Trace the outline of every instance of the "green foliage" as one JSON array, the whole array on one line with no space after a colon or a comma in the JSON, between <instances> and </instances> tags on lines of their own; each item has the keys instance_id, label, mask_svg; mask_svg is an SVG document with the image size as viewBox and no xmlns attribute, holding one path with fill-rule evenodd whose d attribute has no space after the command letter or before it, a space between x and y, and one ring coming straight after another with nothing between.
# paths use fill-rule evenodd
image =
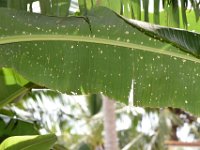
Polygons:
<instances>
[{"instance_id":1,"label":"green foliage","mask_svg":"<svg viewBox=\"0 0 200 150\"><path fill-rule=\"evenodd\" d=\"M126 103L131 87L132 80L134 80L135 96L135 104L142 106L160 107L167 106L180 107L198 114L198 101L199 97L198 90L199 79L198 75L199 69L199 60L190 55L184 53L166 42L173 42L173 44L193 54L198 55L199 39L199 34L175 29L170 29L127 20L122 18L113 12L105 8L93 9L87 18L81 17L75 17L63 18L49 17L6 9L1 9L1 18L5 21L0 24L1 29L0 54L0 66L13 68L27 79L39 85L71 94L82 93L95 93L102 92L111 97ZM186 40L190 37L192 42ZM151 38L145 34L151 35ZM190 67L195 65L195 68Z\"/></svg>"},{"instance_id":2,"label":"green foliage","mask_svg":"<svg viewBox=\"0 0 200 150\"><path fill-rule=\"evenodd\" d=\"M89 144L83 143L82 143L78 149L79 150L91 150L91 146L87 145Z\"/></svg>"},{"instance_id":3,"label":"green foliage","mask_svg":"<svg viewBox=\"0 0 200 150\"><path fill-rule=\"evenodd\" d=\"M195 0L181 0L180 7L178 4L178 0L154 0L153 5L154 3L153 7L154 13L150 12L149 8L150 2L149 4L149 0L100 0L96 2L95 0L87 1L83 0L79 0L79 5L81 9L80 10L81 14L87 14L88 11L92 8L96 6L102 6L107 7L113 10L119 14L124 16L128 18L134 18L132 19L142 20L147 22L151 22L157 24L161 24L167 26L175 27L188 28L194 24L199 20L200 14L200 4ZM189 1L192 5L192 9L195 11L191 11L189 7L188 9L188 5ZM191 19L191 15L195 15L194 16L196 19ZM93 2L93 5L90 5L91 2ZM161 5L162 7L159 6Z\"/></svg>"},{"instance_id":4,"label":"green foliage","mask_svg":"<svg viewBox=\"0 0 200 150\"><path fill-rule=\"evenodd\" d=\"M94 115L99 113L102 106L102 96L99 94L91 94L87 99L88 108L90 112L90 115L93 116L94 116Z\"/></svg>"},{"instance_id":5,"label":"green foliage","mask_svg":"<svg viewBox=\"0 0 200 150\"><path fill-rule=\"evenodd\" d=\"M199 44L200 38L200 34L197 32L189 32L186 30L169 28L167 27L163 27L155 25L151 26L153 25L146 23L138 21L125 19L127 20L127 22L133 23L135 27L136 27L142 32L146 32L144 33L154 38L156 38L162 41L164 40L166 42L170 43L176 47L187 52L188 53L190 53L199 58L200 54L200 42Z\"/></svg>"},{"instance_id":6,"label":"green foliage","mask_svg":"<svg viewBox=\"0 0 200 150\"><path fill-rule=\"evenodd\" d=\"M0 0L0 4L2 4L0 6L2 7L6 7L7 5L7 1L5 0Z\"/></svg>"},{"instance_id":7,"label":"green foliage","mask_svg":"<svg viewBox=\"0 0 200 150\"><path fill-rule=\"evenodd\" d=\"M45 0L39 0L40 5L41 9L41 13L45 15L54 16L58 16L62 17L70 15L69 14L69 9L71 0L51 0L53 1Z\"/></svg>"},{"instance_id":8,"label":"green foliage","mask_svg":"<svg viewBox=\"0 0 200 150\"><path fill-rule=\"evenodd\" d=\"M13 119L8 116L1 115L0 118L0 143L6 138L12 136L29 135L34 135L39 134L37 130L35 125L33 123L27 122L17 119Z\"/></svg>"},{"instance_id":9,"label":"green foliage","mask_svg":"<svg viewBox=\"0 0 200 150\"><path fill-rule=\"evenodd\" d=\"M62 17L70 15L69 14L69 9L71 1L72 0L51 0L53 1L45 0L39 0L40 8L42 14L52 16L58 16ZM0 7L6 7L14 9L27 11L27 7L29 3L29 11L32 12L32 6L33 2L38 1L36 0L10 0L4 1L6 0L1 0L0 3Z\"/></svg>"},{"instance_id":10,"label":"green foliage","mask_svg":"<svg viewBox=\"0 0 200 150\"><path fill-rule=\"evenodd\" d=\"M7 138L0 146L0 150L22 150L20 149L29 150L36 150L40 149L45 150L49 150L56 141L56 136L52 134L48 134L50 135L45 135L27 136L15 136Z\"/></svg>"},{"instance_id":11,"label":"green foliage","mask_svg":"<svg viewBox=\"0 0 200 150\"><path fill-rule=\"evenodd\" d=\"M174 0L176 1L172 1L166 0L164 4L164 7L166 11L167 25L173 27L180 27L180 23L178 22L180 22L179 17L180 19L179 14L179 10L178 1Z\"/></svg>"},{"instance_id":12,"label":"green foliage","mask_svg":"<svg viewBox=\"0 0 200 150\"><path fill-rule=\"evenodd\" d=\"M0 107L1 107L15 100L16 101L22 98L33 86L33 84L29 83L29 85L27 80L26 80L18 74L11 69L2 68L1 70L0 68L0 94L1 92L0 99Z\"/></svg>"},{"instance_id":13,"label":"green foliage","mask_svg":"<svg viewBox=\"0 0 200 150\"><path fill-rule=\"evenodd\" d=\"M32 3L36 0L0 0L0 6L11 8L16 10L0 9L0 29L0 108L10 102L19 100L34 86L32 83L26 84L30 81L35 83L42 87L50 88L71 94L92 93L97 93L101 92L111 97L126 103L128 98L132 82L134 89L134 101L135 105L156 107L163 107L170 106L183 108L199 115L199 83L200 61L191 55L199 57L200 43L199 45L200 35L197 33L151 25L125 19L113 12L104 8L92 9L97 6L105 6L128 18L133 18L150 22L176 27L182 27L191 29L191 26L199 31L199 22L195 23L199 18L200 14L199 3L193 0L190 0L194 11L187 11L188 0L181 0L181 7L178 6L178 1L163 0L165 14L159 10L160 0L154 2L154 14L149 12L149 0L102 0L98 1L90 0L79 0L80 13L88 17L64 17L69 15L70 0L39 0L40 7L42 15L53 16L59 16L64 18L54 17L49 17L17 11L21 10L27 11L27 4L30 4L29 9L32 13ZM46 135L48 136L29 137L25 136L21 137L12 137L6 140L1 144L0 149L21 149L28 146L30 150L39 149L49 149L56 140L55 135ZM2 120L0 123L0 130L6 129L2 134L3 137L15 135L20 135L23 128L31 129L31 125L22 122L17 120L11 120L7 126ZM94 115L98 113L101 107L100 101L95 101L96 97L92 97L88 102L90 109L90 115ZM35 132L31 130L24 134L34 133ZM84 149L89 145L84 143L83 147ZM179 48L184 51L191 54L187 54L179 50ZM43 139L45 143L40 143ZM192 19L196 16L196 20Z\"/></svg>"}]
</instances>

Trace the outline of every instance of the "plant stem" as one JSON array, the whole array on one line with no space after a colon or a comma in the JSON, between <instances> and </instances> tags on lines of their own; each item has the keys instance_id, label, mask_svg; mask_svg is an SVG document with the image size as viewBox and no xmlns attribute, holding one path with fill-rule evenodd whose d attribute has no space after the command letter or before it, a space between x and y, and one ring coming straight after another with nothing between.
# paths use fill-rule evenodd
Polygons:
<instances>
[{"instance_id":1,"label":"plant stem","mask_svg":"<svg viewBox=\"0 0 200 150\"><path fill-rule=\"evenodd\" d=\"M104 137L105 143L104 141L105 145L105 150L116 150L120 149L118 147L118 141L116 129L116 122L114 101L109 99L109 98L103 95L102 98L103 96L103 106L104 122L104 129L105 133Z\"/></svg>"}]
</instances>

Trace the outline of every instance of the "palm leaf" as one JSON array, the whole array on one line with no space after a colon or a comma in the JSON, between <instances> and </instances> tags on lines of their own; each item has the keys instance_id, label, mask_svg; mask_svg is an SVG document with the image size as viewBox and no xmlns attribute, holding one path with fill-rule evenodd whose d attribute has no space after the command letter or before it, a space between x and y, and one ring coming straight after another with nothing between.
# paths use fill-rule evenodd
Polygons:
<instances>
[{"instance_id":1,"label":"palm leaf","mask_svg":"<svg viewBox=\"0 0 200 150\"><path fill-rule=\"evenodd\" d=\"M139 20L143 20L147 22L153 22L157 24L161 24L167 26L183 28L188 28L188 22L191 27L192 26L197 22L200 15L200 10L199 5L196 0L190 0L191 2L193 11L189 11L188 4L188 0L181 0L181 4L179 7L178 2L178 0L155 0L154 5L152 6L154 10L154 13L150 12L149 8L150 4L148 0L98 0L96 4L95 0L91 6L90 3L92 1L79 0L79 5L81 14L86 14L85 12L89 11L90 10L95 6L102 6L107 7L113 10L119 14L124 16L128 18L133 18ZM187 20L187 16L192 18L193 13L197 20L193 19L189 21ZM160 6L161 2L163 3L164 11L162 10ZM163 16L163 11L166 14L164 15ZM90 7L88 7L89 4Z\"/></svg>"},{"instance_id":2,"label":"palm leaf","mask_svg":"<svg viewBox=\"0 0 200 150\"><path fill-rule=\"evenodd\" d=\"M190 0L191 4L192 4L192 8L193 8L195 13L196 21L198 21L200 16L200 3L198 2L196 1L198 0Z\"/></svg>"},{"instance_id":3,"label":"palm leaf","mask_svg":"<svg viewBox=\"0 0 200 150\"><path fill-rule=\"evenodd\" d=\"M149 0L143 0L143 4L144 14L144 21L149 22L149 8L148 10L149 6Z\"/></svg>"},{"instance_id":4,"label":"palm leaf","mask_svg":"<svg viewBox=\"0 0 200 150\"><path fill-rule=\"evenodd\" d=\"M134 19L142 20L141 19L141 1L139 0L133 0L132 9L133 7L134 15L135 15Z\"/></svg>"},{"instance_id":5,"label":"palm leaf","mask_svg":"<svg viewBox=\"0 0 200 150\"><path fill-rule=\"evenodd\" d=\"M154 0L154 22L155 24L159 24L160 22L160 11L159 13L160 9L160 0L156 0L155 2Z\"/></svg>"},{"instance_id":6,"label":"palm leaf","mask_svg":"<svg viewBox=\"0 0 200 150\"><path fill-rule=\"evenodd\" d=\"M187 2L189 1L185 0L181 0L180 3L181 1L181 11L183 24L184 28L188 29L187 28L188 24L186 13L187 7Z\"/></svg>"}]
</instances>

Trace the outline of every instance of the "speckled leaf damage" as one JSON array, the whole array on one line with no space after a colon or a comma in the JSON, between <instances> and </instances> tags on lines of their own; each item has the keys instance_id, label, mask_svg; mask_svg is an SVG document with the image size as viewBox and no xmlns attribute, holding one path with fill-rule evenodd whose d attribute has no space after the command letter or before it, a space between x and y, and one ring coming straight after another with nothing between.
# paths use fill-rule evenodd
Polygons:
<instances>
[{"instance_id":1,"label":"speckled leaf damage","mask_svg":"<svg viewBox=\"0 0 200 150\"><path fill-rule=\"evenodd\" d=\"M198 114L200 113L200 85L200 60L191 55L179 50L177 47L181 47L183 50L198 56L195 48L199 44L194 44L194 49L189 49L184 44L184 38L179 40L170 40L174 33L170 30L156 26L139 26L137 22L124 19L112 11L105 8L93 9L87 17L71 17L63 18L42 16L42 15L0 8L0 67L7 67L12 68L27 79L39 85L70 94L79 93L94 93L101 92L117 100L127 103L130 90L133 82L134 92L134 104L142 106L160 107L167 106L180 107ZM196 32L196 39L191 40L194 43L198 40L199 36ZM184 34L189 34L193 37L192 33L185 31ZM172 42L175 47L165 42Z\"/></svg>"}]
</instances>

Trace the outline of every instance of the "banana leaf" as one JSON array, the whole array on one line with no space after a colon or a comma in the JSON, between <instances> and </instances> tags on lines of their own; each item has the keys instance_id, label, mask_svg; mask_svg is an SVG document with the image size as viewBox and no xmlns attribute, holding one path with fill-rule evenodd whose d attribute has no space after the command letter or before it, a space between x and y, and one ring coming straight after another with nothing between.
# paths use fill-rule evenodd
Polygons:
<instances>
[{"instance_id":1,"label":"banana leaf","mask_svg":"<svg viewBox=\"0 0 200 150\"><path fill-rule=\"evenodd\" d=\"M93 93L101 93L127 104L132 85L134 88L134 105L156 107L165 107L170 106L183 108L196 114L200 114L200 97L199 93L200 75L200 60L197 58L199 53L199 34L186 31L181 31L174 28L164 28L160 26L149 25L145 27L146 24L139 26L137 22L127 20L123 18L107 8L102 7L91 10L86 17L69 17L63 18L55 17L51 17L19 11L0 8L0 17L2 21L0 23L0 67L8 67L12 68L26 79L39 85L70 94ZM186 42L188 36L192 39ZM193 48L190 50L191 44Z\"/></svg>"}]
</instances>

